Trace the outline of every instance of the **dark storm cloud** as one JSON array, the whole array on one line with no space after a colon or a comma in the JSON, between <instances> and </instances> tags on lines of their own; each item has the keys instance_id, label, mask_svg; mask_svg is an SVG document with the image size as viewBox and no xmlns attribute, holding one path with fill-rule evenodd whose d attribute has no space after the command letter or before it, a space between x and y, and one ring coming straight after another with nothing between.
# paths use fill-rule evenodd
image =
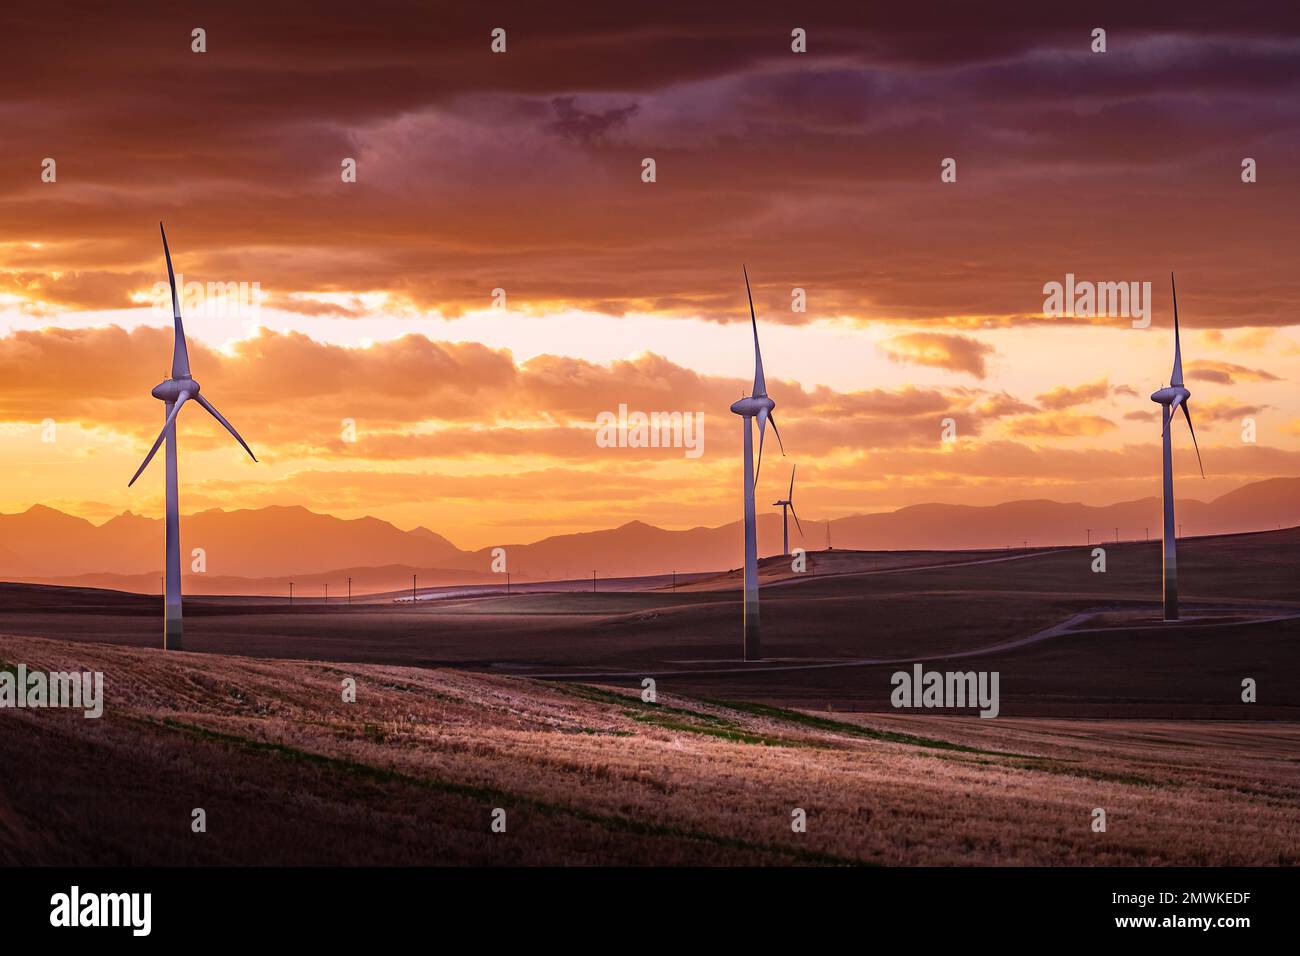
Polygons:
<instances>
[{"instance_id":1,"label":"dark storm cloud","mask_svg":"<svg viewBox=\"0 0 1300 956\"><path fill-rule=\"evenodd\" d=\"M556 120L547 127L566 138L588 143L595 142L611 129L624 125L637 111L636 104L599 111L587 112L575 105L576 97L556 97L551 102L556 114Z\"/></svg>"},{"instance_id":2,"label":"dark storm cloud","mask_svg":"<svg viewBox=\"0 0 1300 956\"><path fill-rule=\"evenodd\" d=\"M738 318L731 274L741 257L758 266L756 292L783 322L833 315L951 325L1022 322L1041 307L1041 284L1069 272L1113 280L1156 278L1177 261L1189 274L1189 325L1289 324L1297 241L1289 213L1300 189L1300 11L1248 3L1190 11L1185 4L1094 3L1075 11L1038 4L816 5L659 2L632 9L594 4L497 4L456 9L380 2L111 9L88 3L5 11L0 106L7 135L0 166L3 241L42 243L0 266L0 287L59 306L119 307L156 267L150 225L163 217L185 230L191 272L256 277L268 293L380 291L450 313L481 305L483 291L508 282L514 300L610 310L655 309ZM789 288L804 285L816 309L790 314ZM1249 154L1260 161L1260 183L1240 184L1239 162ZM358 184L340 186L340 158L358 158ZM938 161L958 158L958 183L938 183ZM789 52L791 27L808 29L809 54ZM1087 51L1092 27L1108 28L1108 53ZM58 158L59 183L40 183L39 162ZM489 53L490 30L508 30L508 53ZM642 157L659 162L659 182L639 182ZM207 30L208 53L190 52L190 29Z\"/></svg>"}]
</instances>

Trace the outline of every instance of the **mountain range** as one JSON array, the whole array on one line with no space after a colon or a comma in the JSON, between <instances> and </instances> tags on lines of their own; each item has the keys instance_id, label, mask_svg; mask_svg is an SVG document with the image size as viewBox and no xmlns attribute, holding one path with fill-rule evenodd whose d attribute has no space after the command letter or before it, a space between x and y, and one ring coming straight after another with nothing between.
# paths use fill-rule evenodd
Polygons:
<instances>
[{"instance_id":1,"label":"mountain range","mask_svg":"<svg viewBox=\"0 0 1300 956\"><path fill-rule=\"evenodd\" d=\"M404 530L374 517L343 519L290 505L250 510L207 510L182 519L184 585L190 593L284 594L291 579L304 597L330 585L332 594L342 594L349 576L355 593L408 588L415 573L421 586L500 582L492 572L492 547L467 552L426 527ZM1123 539L1159 538L1159 498L1153 497L1103 506L1024 499L991 506L921 504L886 512L850 516L829 521L829 541L835 548L873 550L954 550L1084 544L1090 528L1093 543L1114 540L1116 527ZM99 525L38 504L21 513L0 515L0 579L156 592L162 569L163 521L126 512ZM529 581L622 576L726 570L738 564L740 523L673 531L634 521L606 530L553 536L528 544L503 543L513 580ZM1300 478L1276 478L1249 484L1207 502L1186 498L1178 501L1177 516L1187 536L1271 529L1300 524ZM805 522L801 537L791 521L791 546L819 550L827 546L827 522ZM780 514L759 515L759 554L778 553L781 540ZM206 572L189 572L194 548L203 548Z\"/></svg>"}]
</instances>

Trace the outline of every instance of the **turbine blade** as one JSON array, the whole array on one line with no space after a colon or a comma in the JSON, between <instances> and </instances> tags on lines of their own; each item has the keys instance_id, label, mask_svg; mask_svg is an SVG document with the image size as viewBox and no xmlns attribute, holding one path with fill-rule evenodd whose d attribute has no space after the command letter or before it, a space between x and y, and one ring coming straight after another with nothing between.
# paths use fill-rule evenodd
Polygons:
<instances>
[{"instance_id":1,"label":"turbine blade","mask_svg":"<svg viewBox=\"0 0 1300 956\"><path fill-rule=\"evenodd\" d=\"M790 504L790 512L795 518L797 527L801 536L802 536L802 528L796 513L792 501Z\"/></svg>"},{"instance_id":2,"label":"turbine blade","mask_svg":"<svg viewBox=\"0 0 1300 956\"><path fill-rule=\"evenodd\" d=\"M1170 386L1183 386L1183 381L1178 316L1176 296L1176 288L1173 271L1171 274L1171 288L1173 292L1173 305L1175 325L1175 352L1174 363L1170 381Z\"/></svg>"},{"instance_id":3,"label":"turbine blade","mask_svg":"<svg viewBox=\"0 0 1300 956\"><path fill-rule=\"evenodd\" d=\"M755 358L755 373L753 389L753 397L761 397L766 396L765 382L756 323L756 318L746 268L742 265L751 315L754 342Z\"/></svg>"},{"instance_id":4,"label":"turbine blade","mask_svg":"<svg viewBox=\"0 0 1300 956\"><path fill-rule=\"evenodd\" d=\"M1163 424L1162 437L1168 431L1175 416L1177 408L1183 400L1182 395L1177 395L1167 408L1167 412L1163 412Z\"/></svg>"},{"instance_id":5,"label":"turbine blade","mask_svg":"<svg viewBox=\"0 0 1300 956\"><path fill-rule=\"evenodd\" d=\"M756 468L754 478L755 485L757 486L758 476L761 471L761 465L765 432L765 428L768 417L768 412L766 408L762 408L757 416L759 431L759 448Z\"/></svg>"},{"instance_id":6,"label":"turbine blade","mask_svg":"<svg viewBox=\"0 0 1300 956\"><path fill-rule=\"evenodd\" d=\"M767 417L769 422L771 423L778 441L782 456L786 455L785 454L782 441L773 416L769 413Z\"/></svg>"},{"instance_id":7,"label":"turbine blade","mask_svg":"<svg viewBox=\"0 0 1300 956\"><path fill-rule=\"evenodd\" d=\"M1189 407L1187 402L1183 402L1181 406L1187 421L1193 440L1198 460L1198 466L1200 469L1202 478L1204 478L1204 472L1198 445L1196 439L1193 425L1190 416Z\"/></svg>"},{"instance_id":8,"label":"turbine blade","mask_svg":"<svg viewBox=\"0 0 1300 956\"><path fill-rule=\"evenodd\" d=\"M187 347L173 268L163 225L160 221L160 226L170 284L174 318L174 350L171 377L174 379L190 377Z\"/></svg>"},{"instance_id":9,"label":"turbine blade","mask_svg":"<svg viewBox=\"0 0 1300 956\"><path fill-rule=\"evenodd\" d=\"M178 400L149 452L135 474L128 483L128 487L133 485L155 455L166 436L168 430L174 423L181 408L190 397L189 393L182 391L178 397Z\"/></svg>"},{"instance_id":10,"label":"turbine blade","mask_svg":"<svg viewBox=\"0 0 1300 956\"><path fill-rule=\"evenodd\" d=\"M234 428L208 400L201 393L194 399L218 421L222 424L231 435L237 440L250 456L255 463L257 460L251 449Z\"/></svg>"},{"instance_id":11,"label":"turbine blade","mask_svg":"<svg viewBox=\"0 0 1300 956\"><path fill-rule=\"evenodd\" d=\"M793 494L793 488L795 473L798 464L792 466L792 471L788 494L787 493L787 498L792 504Z\"/></svg>"}]
</instances>

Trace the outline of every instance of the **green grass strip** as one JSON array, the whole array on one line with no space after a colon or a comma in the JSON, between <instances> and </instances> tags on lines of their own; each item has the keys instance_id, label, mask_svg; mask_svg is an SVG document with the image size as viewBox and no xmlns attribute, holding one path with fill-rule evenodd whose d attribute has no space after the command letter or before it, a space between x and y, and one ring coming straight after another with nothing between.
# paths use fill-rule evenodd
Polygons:
<instances>
[{"instance_id":1,"label":"green grass strip","mask_svg":"<svg viewBox=\"0 0 1300 956\"><path fill-rule=\"evenodd\" d=\"M670 730L700 734L732 742L777 747L815 747L819 745L756 734L740 729L704 725L673 719L669 717L629 710L622 713L638 722Z\"/></svg>"},{"instance_id":2,"label":"green grass strip","mask_svg":"<svg viewBox=\"0 0 1300 956\"><path fill-rule=\"evenodd\" d=\"M1032 760L1039 759L1030 755L990 750L967 746L940 739L923 737L910 734L877 730L847 722L834 720L774 706L745 702L700 698L701 703L820 730L868 739L957 752Z\"/></svg>"},{"instance_id":3,"label":"green grass strip","mask_svg":"<svg viewBox=\"0 0 1300 956\"><path fill-rule=\"evenodd\" d=\"M563 689L572 695L592 702L612 704L627 708L638 708L647 713L665 713L708 723L718 726L741 730L733 721L714 715L664 704L652 704L642 701L639 695L627 695L586 684L560 682L551 686Z\"/></svg>"}]
</instances>

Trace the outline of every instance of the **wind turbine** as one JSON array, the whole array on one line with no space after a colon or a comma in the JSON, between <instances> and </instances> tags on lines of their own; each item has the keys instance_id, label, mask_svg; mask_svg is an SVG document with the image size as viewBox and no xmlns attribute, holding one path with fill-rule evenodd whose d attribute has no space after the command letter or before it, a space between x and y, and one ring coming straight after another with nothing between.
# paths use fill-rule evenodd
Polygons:
<instances>
[{"instance_id":1,"label":"wind turbine","mask_svg":"<svg viewBox=\"0 0 1300 956\"><path fill-rule=\"evenodd\" d=\"M1183 378L1174 275L1171 271L1175 328L1175 346L1174 361L1169 385L1153 393L1149 398L1162 406L1163 489L1163 618L1167 621L1175 621L1179 619L1178 602L1175 519L1174 514L1171 436L1171 425L1177 409L1181 408L1187 421L1203 479L1204 473L1188 406L1190 391L1183 385Z\"/></svg>"},{"instance_id":2,"label":"wind turbine","mask_svg":"<svg viewBox=\"0 0 1300 956\"><path fill-rule=\"evenodd\" d=\"M164 649L182 649L182 603L181 594L176 419L182 407L190 400L195 401L225 427L256 462L255 457L247 444L220 412L200 393L200 385L191 375L186 342L173 269L164 229L161 222L160 227L170 284L174 318L174 350L170 377L152 389L151 395L165 403L165 423L159 435L137 471L128 484L132 486L166 440L165 509L165 594Z\"/></svg>"},{"instance_id":3,"label":"wind turbine","mask_svg":"<svg viewBox=\"0 0 1300 956\"><path fill-rule=\"evenodd\" d=\"M730 410L743 418L743 456L744 594L743 637L744 661L761 660L755 505L755 487L761 463L765 426L770 420L784 456L783 444L771 413L776 403L767 395L753 304L746 270L742 266L749 303L754 343L755 371L752 395L738 400L730 406ZM759 447L757 467L754 466L751 421L755 417L758 423Z\"/></svg>"},{"instance_id":4,"label":"wind turbine","mask_svg":"<svg viewBox=\"0 0 1300 956\"><path fill-rule=\"evenodd\" d=\"M796 466L792 466L792 473L787 498L773 502L774 506L781 505L783 514L783 552L787 557L790 553L788 542L788 521L787 508L789 513L794 515L800 535L802 535L802 528L794 508L792 498Z\"/></svg>"}]
</instances>

